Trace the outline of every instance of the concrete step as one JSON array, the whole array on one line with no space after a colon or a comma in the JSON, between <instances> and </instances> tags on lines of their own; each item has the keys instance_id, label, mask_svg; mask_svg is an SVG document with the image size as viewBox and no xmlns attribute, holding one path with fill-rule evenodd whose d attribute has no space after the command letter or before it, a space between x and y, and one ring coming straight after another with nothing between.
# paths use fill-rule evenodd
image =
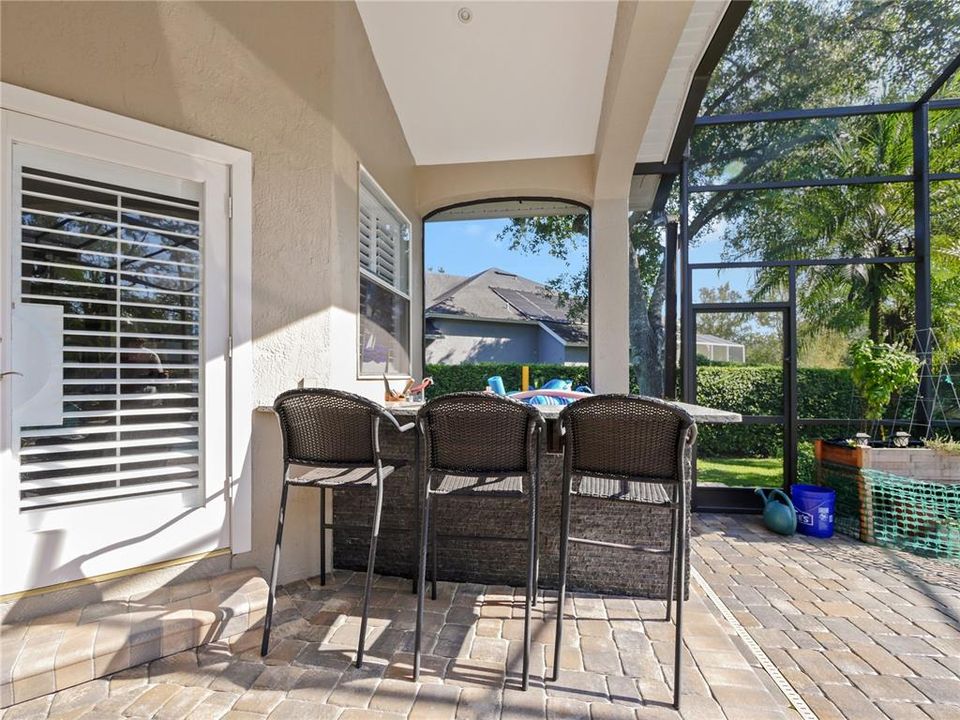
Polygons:
<instances>
[{"instance_id":1,"label":"concrete step","mask_svg":"<svg viewBox=\"0 0 960 720\"><path fill-rule=\"evenodd\" d=\"M127 599L93 603L55 614L37 617L27 622L0 625L0 708L22 702L131 667L215 641L227 641L238 651L259 642L268 594L267 584L256 570L245 569L210 578L165 586Z\"/></svg>"}]
</instances>

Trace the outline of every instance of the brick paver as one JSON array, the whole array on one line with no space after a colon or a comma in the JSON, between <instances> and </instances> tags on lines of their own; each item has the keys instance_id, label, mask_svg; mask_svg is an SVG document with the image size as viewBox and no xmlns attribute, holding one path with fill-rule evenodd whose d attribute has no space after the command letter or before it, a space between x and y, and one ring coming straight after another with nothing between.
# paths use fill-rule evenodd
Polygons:
<instances>
[{"instance_id":1,"label":"brick paver","mask_svg":"<svg viewBox=\"0 0 960 720\"><path fill-rule=\"evenodd\" d=\"M960 565L864 544L839 536L824 541L797 536L786 539L768 532L757 517L748 516L697 515L694 522L693 564L820 719L895 720L960 717L960 608ZM705 678L716 685L721 679L708 671ZM720 703L729 716L731 698Z\"/></svg>"},{"instance_id":2,"label":"brick paver","mask_svg":"<svg viewBox=\"0 0 960 720\"><path fill-rule=\"evenodd\" d=\"M694 585L685 609L684 714L672 711L673 624L663 621L664 603L634 598L571 594L567 610L577 615L566 623L559 681L544 684L543 676L552 660L556 610L555 595L547 591L534 616L530 690L520 691L523 591L501 586L441 583L438 601L428 601L422 683L411 683L415 597L409 591L408 579L378 577L371 603L370 636L363 670L353 667L363 575L336 571L322 588L317 579L293 583L279 591L270 655L261 659L258 646L238 653L219 643L180 653L5 710L2 719L62 717L114 720L146 717L209 720L384 719L471 720L560 718L645 720L650 719L749 720L752 706L765 708L763 718L793 720L784 697L770 691L739 650L732 629L721 620ZM874 687L885 699L928 692L905 678L904 683ZM912 657L929 661L936 655L918 653ZM947 622L930 615L929 622ZM946 686L938 697L953 690ZM940 650L928 644L930 654Z\"/></svg>"}]
</instances>

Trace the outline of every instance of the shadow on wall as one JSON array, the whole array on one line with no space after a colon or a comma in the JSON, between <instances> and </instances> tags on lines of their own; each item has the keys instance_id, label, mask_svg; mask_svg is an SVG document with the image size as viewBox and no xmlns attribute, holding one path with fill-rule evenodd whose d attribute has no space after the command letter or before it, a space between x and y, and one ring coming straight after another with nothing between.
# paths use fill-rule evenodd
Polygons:
<instances>
[{"instance_id":1,"label":"shadow on wall","mask_svg":"<svg viewBox=\"0 0 960 720\"><path fill-rule=\"evenodd\" d=\"M538 361L536 357L530 357L515 359L510 356L517 354L511 349L518 344L514 338L483 338L467 346L454 346L431 351L436 341L426 349L426 364L441 364L450 365L489 362L524 362L535 365ZM522 345L519 350L523 350Z\"/></svg>"},{"instance_id":2,"label":"shadow on wall","mask_svg":"<svg viewBox=\"0 0 960 720\"><path fill-rule=\"evenodd\" d=\"M284 2L268 4L205 3L200 6L219 28L226 30L265 76L259 87L235 87L238 95L255 98L264 91L274 98L273 107L264 117L262 99L243 111L253 117L247 147L255 152L254 199L258 206L268 201L285 206L254 213L254 339L263 338L335 307L354 315L357 310L357 278L340 270L356 261L357 162L358 158L411 219L415 236L420 231L415 211L414 161L375 62L359 13L352 2ZM258 153L258 147L271 135L275 137L267 153ZM284 237L283 248L264 241L271 237ZM330 337L330 344L340 343L344 338ZM329 295L331 286L342 290ZM279 225L296 219L292 226Z\"/></svg>"},{"instance_id":3,"label":"shadow on wall","mask_svg":"<svg viewBox=\"0 0 960 720\"><path fill-rule=\"evenodd\" d=\"M2 77L4 81L200 137L241 147L253 152L253 290L256 393L261 402L294 385L299 377L323 377L322 370L348 354L355 378L355 354L333 350L356 345L357 274L342 271L356 260L356 164L358 156L409 215L416 235L420 232L415 212L414 164L381 78L354 3L2 3ZM278 432L255 416L251 455L254 501L253 553L235 557L238 566L254 564L267 570L279 499L281 458ZM284 554L285 572L309 567L312 575L318 565L317 493L305 493L291 503L289 543L301 549ZM58 537L51 535L40 563L83 563L83 558L57 560ZM42 53L31 29L44 28Z\"/></svg>"}]
</instances>

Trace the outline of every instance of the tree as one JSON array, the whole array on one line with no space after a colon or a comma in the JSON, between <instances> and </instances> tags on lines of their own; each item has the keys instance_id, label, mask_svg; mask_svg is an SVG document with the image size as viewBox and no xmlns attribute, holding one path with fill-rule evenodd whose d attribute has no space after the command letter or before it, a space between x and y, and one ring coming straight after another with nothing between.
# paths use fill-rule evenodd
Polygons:
<instances>
[{"instance_id":1,"label":"tree","mask_svg":"<svg viewBox=\"0 0 960 720\"><path fill-rule=\"evenodd\" d=\"M714 335L720 338L744 344L746 363L752 365L778 365L782 363L783 353L783 331L782 312L769 312L747 313L729 310L721 312L697 313L697 333ZM715 288L700 288L699 297L701 303L738 303L748 299L727 282Z\"/></svg>"},{"instance_id":2,"label":"tree","mask_svg":"<svg viewBox=\"0 0 960 720\"><path fill-rule=\"evenodd\" d=\"M793 0L755 0L711 79L699 115L716 115L790 108L811 108L915 100L960 50L960 4L953 0ZM696 193L691 198L689 227L692 245L718 232L727 246L725 260L900 256L913 253L913 197L909 182L814 189ZM691 140L691 181L704 184L913 173L910 114L698 127ZM800 346L816 346L824 336L848 338L866 334L877 340L912 341L914 280L911 266L887 263L817 267L800 273L799 306ZM662 375L664 275L662 228L647 213L633 212L630 218L630 344L634 377L643 392L657 393ZM960 264L960 180L933 185L933 322L953 358L960 354ZM960 172L960 111L938 111L930 115L933 172ZM545 242L562 254L563 238L572 234L568 219L518 219L500 235L520 247L529 242ZM559 277L550 285L574 314L585 312L587 283L584 274ZM760 272L747 299L762 299L782 293L788 277L782 268ZM960 79L955 78L940 96L960 96Z\"/></svg>"},{"instance_id":3,"label":"tree","mask_svg":"<svg viewBox=\"0 0 960 720\"><path fill-rule=\"evenodd\" d=\"M663 375L664 335L663 312L665 293L665 272L662 228L651 222L645 213L631 213L628 221L630 236L629 276L630 332L631 363L636 383L644 394L659 395L663 393ZM524 218L514 218L498 235L499 240L509 242L511 249L532 254L545 250L552 256L567 262L575 242L586 242L588 215ZM586 322L588 309L589 267L584 267L560 275L546 284L573 322Z\"/></svg>"},{"instance_id":4,"label":"tree","mask_svg":"<svg viewBox=\"0 0 960 720\"><path fill-rule=\"evenodd\" d=\"M589 230L589 215L584 212L579 214L512 218L509 224L498 233L497 240L509 242L510 249L527 254L539 254L545 250L549 255L563 261L569 269L571 251L586 246ZM560 305L567 311L568 318L573 322L586 322L588 307L588 267L574 269L548 281L547 286Z\"/></svg>"},{"instance_id":5,"label":"tree","mask_svg":"<svg viewBox=\"0 0 960 720\"><path fill-rule=\"evenodd\" d=\"M916 99L960 49L960 4L946 0L903 0L899 2L768 2L755 2L712 78L700 113L705 115L778 109L865 104ZM693 195L690 226L694 245L710 234L721 234L727 260L904 256L914 253L912 184L901 183L783 190L723 192ZM913 158L911 115L894 115L699 127L692 140L692 181L699 184L882 175L912 175ZM864 264L823 266L802 272L798 278L801 343L821 333L866 334L875 341L913 341L913 271L909 264ZM960 219L953 211L958 187L935 187L933 251L934 324L940 331L942 343L960 357L960 334L950 331L960 323L957 297L960 293ZM955 171L960 163L960 112L943 111L931 113L932 170ZM785 269L769 269L759 273L749 296L758 299L782 293L788 277ZM960 89L956 78L943 93L955 97Z\"/></svg>"}]
</instances>

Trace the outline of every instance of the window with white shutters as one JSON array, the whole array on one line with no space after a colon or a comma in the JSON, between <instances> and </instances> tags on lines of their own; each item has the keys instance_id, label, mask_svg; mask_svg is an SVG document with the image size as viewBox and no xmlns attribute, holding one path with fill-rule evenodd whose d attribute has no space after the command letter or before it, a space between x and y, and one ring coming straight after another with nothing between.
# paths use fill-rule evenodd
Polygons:
<instances>
[{"instance_id":1,"label":"window with white shutters","mask_svg":"<svg viewBox=\"0 0 960 720\"><path fill-rule=\"evenodd\" d=\"M137 188L135 170L130 185L115 185L39 167L23 167L20 173L19 303L53 305L62 308L63 423L55 426L27 426L19 429L20 510L40 509L142 494L190 490L199 486L201 474L201 384L202 262L201 185L187 181L177 183L182 192L175 197Z\"/></svg>"},{"instance_id":2,"label":"window with white shutters","mask_svg":"<svg viewBox=\"0 0 960 720\"><path fill-rule=\"evenodd\" d=\"M410 224L396 206L365 171L361 168L359 198L359 257L360 273L359 330L359 372L361 376L408 374L410 369L409 353L410 325L409 264Z\"/></svg>"}]
</instances>

